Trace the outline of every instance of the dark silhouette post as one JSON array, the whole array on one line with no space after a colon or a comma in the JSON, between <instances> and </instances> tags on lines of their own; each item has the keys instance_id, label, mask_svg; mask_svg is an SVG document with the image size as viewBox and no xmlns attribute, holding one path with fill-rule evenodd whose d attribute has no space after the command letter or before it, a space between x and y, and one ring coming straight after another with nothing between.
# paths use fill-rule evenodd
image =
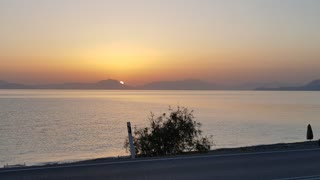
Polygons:
<instances>
[{"instance_id":1,"label":"dark silhouette post","mask_svg":"<svg viewBox=\"0 0 320 180\"><path fill-rule=\"evenodd\" d=\"M129 122L127 122L128 137L129 142L130 146L130 150L132 160L133 159L135 158L135 148L133 142L133 138L132 134L131 123Z\"/></svg>"},{"instance_id":2,"label":"dark silhouette post","mask_svg":"<svg viewBox=\"0 0 320 180\"><path fill-rule=\"evenodd\" d=\"M310 142L313 138L313 133L312 128L310 124L308 124L307 129L307 140L310 140Z\"/></svg>"}]
</instances>

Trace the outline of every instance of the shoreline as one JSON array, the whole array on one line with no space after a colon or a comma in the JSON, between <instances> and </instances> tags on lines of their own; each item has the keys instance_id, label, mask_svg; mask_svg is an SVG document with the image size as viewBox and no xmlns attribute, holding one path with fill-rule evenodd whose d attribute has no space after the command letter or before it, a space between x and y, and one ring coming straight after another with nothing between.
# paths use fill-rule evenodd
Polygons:
<instances>
[{"instance_id":1,"label":"shoreline","mask_svg":"<svg viewBox=\"0 0 320 180\"><path fill-rule=\"evenodd\" d=\"M243 147L229 148L225 148L213 149L206 153L192 152L187 152L182 154L170 156L148 157L137 157L136 160L147 159L159 159L163 158L184 157L191 156L214 155L222 155L247 153L262 152L275 151L296 150L313 149L320 148L319 140L315 140L313 141L307 141L288 143L282 143L268 144L248 146ZM101 158L84 160L72 162L53 162L40 164L36 165L32 165L28 166L29 165L19 166L11 165L8 167L1 167L0 172L4 170L23 169L27 168L42 167L53 167L57 166L76 165L82 165L95 163L118 162L132 160L129 155L128 156L110 157L105 157Z\"/></svg>"}]
</instances>

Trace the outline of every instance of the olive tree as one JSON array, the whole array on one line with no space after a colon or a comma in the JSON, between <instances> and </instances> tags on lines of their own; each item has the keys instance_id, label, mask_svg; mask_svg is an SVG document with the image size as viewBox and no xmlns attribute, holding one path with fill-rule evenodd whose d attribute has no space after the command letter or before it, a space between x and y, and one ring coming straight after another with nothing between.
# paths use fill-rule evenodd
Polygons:
<instances>
[{"instance_id":1,"label":"olive tree","mask_svg":"<svg viewBox=\"0 0 320 180\"><path fill-rule=\"evenodd\" d=\"M133 142L135 149L136 155L141 156L159 156L174 155L192 151L206 152L211 149L212 143L212 136L202 136L202 131L200 130L201 124L195 121L194 120L193 111L188 109L184 107L179 107L174 110L170 109L168 114L164 113L156 118L152 112L149 118L150 123L149 127L139 128L135 127L133 134ZM128 151L129 146L128 144L128 140L126 140L125 147Z\"/></svg>"}]
</instances>

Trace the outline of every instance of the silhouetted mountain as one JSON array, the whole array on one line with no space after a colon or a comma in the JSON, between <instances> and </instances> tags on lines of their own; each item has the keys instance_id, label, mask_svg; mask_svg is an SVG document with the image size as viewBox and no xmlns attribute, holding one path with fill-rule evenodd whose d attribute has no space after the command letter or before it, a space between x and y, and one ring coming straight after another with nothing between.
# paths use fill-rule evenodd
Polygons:
<instances>
[{"instance_id":1,"label":"silhouetted mountain","mask_svg":"<svg viewBox=\"0 0 320 180\"><path fill-rule=\"evenodd\" d=\"M13 83L5 81L0 81L0 89L94 89L117 90L127 90L131 89L150 90L246 90L250 89L270 91L320 91L320 80L315 80L303 86L288 86L284 85L277 88L275 88L276 83L253 83L241 85L226 86L226 85L223 86L199 80L191 79L187 80L169 81L159 81L146 84L142 86L136 87L132 87L121 83L117 80L109 79L107 80L103 80L93 83L82 83L76 82L70 83L56 84L34 85L28 85ZM256 88L259 84L261 84L261 88Z\"/></svg>"},{"instance_id":2,"label":"silhouetted mountain","mask_svg":"<svg viewBox=\"0 0 320 180\"><path fill-rule=\"evenodd\" d=\"M320 80L315 80L311 82L305 86L304 87L305 89L314 90L320 90Z\"/></svg>"},{"instance_id":3,"label":"silhouetted mountain","mask_svg":"<svg viewBox=\"0 0 320 180\"><path fill-rule=\"evenodd\" d=\"M111 79L107 79L109 80L104 80L94 83L76 83L78 82L72 83L54 84L44 85L40 85L36 86L36 88L41 89L118 89L116 90L125 89L130 89L132 88L128 86L120 83L120 81Z\"/></svg>"},{"instance_id":4,"label":"silhouetted mountain","mask_svg":"<svg viewBox=\"0 0 320 180\"><path fill-rule=\"evenodd\" d=\"M216 85L214 84L213 84L199 80L195 80L191 79L191 80L172 81L161 81L149 83L140 87L138 87L138 89L151 90L214 90L218 89Z\"/></svg>"},{"instance_id":5,"label":"silhouetted mountain","mask_svg":"<svg viewBox=\"0 0 320 180\"><path fill-rule=\"evenodd\" d=\"M26 85L14 83L12 83L5 81L0 80L0 89L28 89L33 87L31 87Z\"/></svg>"},{"instance_id":6,"label":"silhouetted mountain","mask_svg":"<svg viewBox=\"0 0 320 180\"><path fill-rule=\"evenodd\" d=\"M128 86L120 83L120 81L116 80L109 79L107 80L103 80L96 83L95 85L97 88L106 89L106 88L109 89L130 89L132 88Z\"/></svg>"},{"instance_id":7,"label":"silhouetted mountain","mask_svg":"<svg viewBox=\"0 0 320 180\"><path fill-rule=\"evenodd\" d=\"M291 83L273 82L251 82L242 84L228 86L224 89L237 90L250 90L258 88L258 87L269 88L286 87L294 86L296 85Z\"/></svg>"},{"instance_id":8,"label":"silhouetted mountain","mask_svg":"<svg viewBox=\"0 0 320 180\"><path fill-rule=\"evenodd\" d=\"M275 91L320 91L320 80L315 80L303 86L289 87L270 88L266 88L264 87L255 89L258 90Z\"/></svg>"}]
</instances>

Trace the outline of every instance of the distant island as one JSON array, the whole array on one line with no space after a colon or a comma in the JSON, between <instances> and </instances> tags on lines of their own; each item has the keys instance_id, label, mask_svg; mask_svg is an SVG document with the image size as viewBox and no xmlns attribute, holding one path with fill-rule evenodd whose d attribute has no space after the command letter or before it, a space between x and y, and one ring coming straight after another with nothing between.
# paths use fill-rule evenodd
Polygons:
<instances>
[{"instance_id":1,"label":"distant island","mask_svg":"<svg viewBox=\"0 0 320 180\"><path fill-rule=\"evenodd\" d=\"M172 81L157 81L149 83L139 86L132 86L125 84L121 81L112 79L108 79L106 80L102 80L97 82L87 83L73 82L57 84L28 85L9 82L0 80L0 89L68 89L73 90L80 89L89 90L246 90L269 91L320 91L320 80L315 80L305 85L299 86L281 86L278 82L279 88L275 84L277 83L250 83L234 86L225 86L200 80L195 79L191 79Z\"/></svg>"},{"instance_id":2,"label":"distant island","mask_svg":"<svg viewBox=\"0 0 320 180\"><path fill-rule=\"evenodd\" d=\"M137 87L126 85L121 81L112 79L108 79L92 83L81 83L77 82L69 83L55 84L33 85L28 85L6 82L8 81L0 81L0 89L95 89L100 90L98 89L113 90L215 90L220 89L214 84L210 83L199 80L194 80L168 81L162 81L149 83L141 86L135 86Z\"/></svg>"},{"instance_id":3,"label":"distant island","mask_svg":"<svg viewBox=\"0 0 320 180\"><path fill-rule=\"evenodd\" d=\"M1 80L0 81L0 89L31 89L34 87L30 86L29 86L21 84L13 83Z\"/></svg>"},{"instance_id":4,"label":"distant island","mask_svg":"<svg viewBox=\"0 0 320 180\"><path fill-rule=\"evenodd\" d=\"M132 88L126 85L121 83L121 81L110 79L106 80L102 80L94 83L82 83L74 82L58 84L53 84L33 85L28 85L12 83L4 81L0 81L0 89L111 89L109 90L116 89L132 89Z\"/></svg>"},{"instance_id":5,"label":"distant island","mask_svg":"<svg viewBox=\"0 0 320 180\"><path fill-rule=\"evenodd\" d=\"M312 82L305 84L307 85L292 87L286 87L270 88L263 88L265 87L258 88L255 90L266 91L320 91L320 80L313 80L315 81L310 81Z\"/></svg>"},{"instance_id":6,"label":"distant island","mask_svg":"<svg viewBox=\"0 0 320 180\"><path fill-rule=\"evenodd\" d=\"M210 83L204 81L192 79L188 79L190 80L171 81L160 81L149 83L139 87L137 87L138 89L149 90L217 90L221 89L216 84Z\"/></svg>"},{"instance_id":7,"label":"distant island","mask_svg":"<svg viewBox=\"0 0 320 180\"><path fill-rule=\"evenodd\" d=\"M83 83L75 82L59 84L40 85L34 86L34 88L39 89L102 89L119 90L124 89L122 90L131 89L131 87L121 83L121 81L110 79L107 80L102 80L97 82L91 83Z\"/></svg>"}]
</instances>

